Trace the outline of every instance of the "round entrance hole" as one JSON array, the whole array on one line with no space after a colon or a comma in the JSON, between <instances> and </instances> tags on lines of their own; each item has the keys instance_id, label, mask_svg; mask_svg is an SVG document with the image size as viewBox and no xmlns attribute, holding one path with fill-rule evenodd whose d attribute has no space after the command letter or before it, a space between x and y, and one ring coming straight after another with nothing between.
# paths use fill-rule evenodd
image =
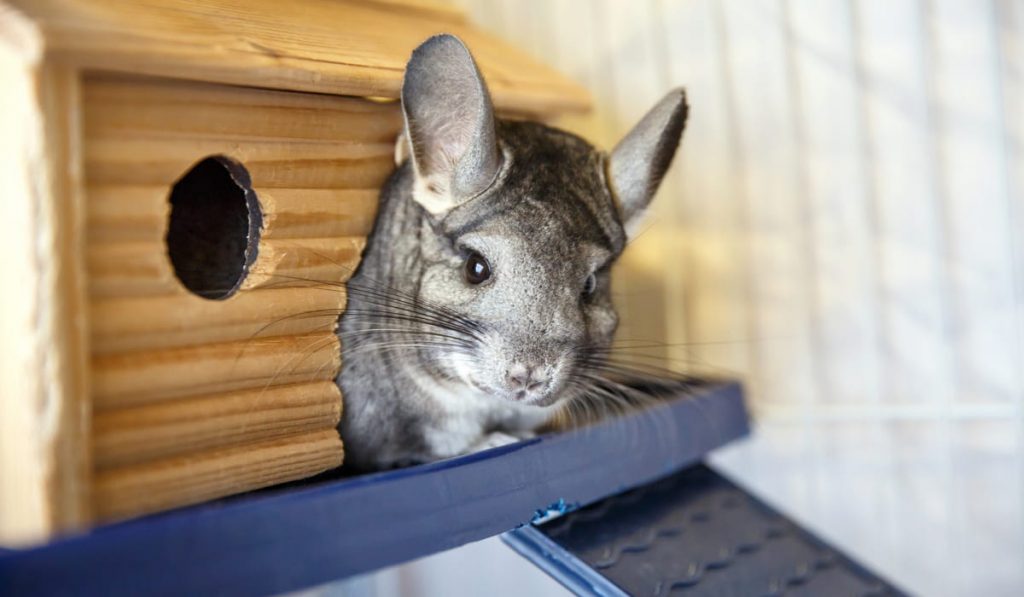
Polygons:
<instances>
[{"instance_id":1,"label":"round entrance hole","mask_svg":"<svg viewBox=\"0 0 1024 597\"><path fill-rule=\"evenodd\" d=\"M262 219L262 214L247 171L239 162L220 155L208 157L198 162L175 183L170 194L171 213L166 240L167 249L175 274L188 290L206 299L223 299L233 295L241 285L256 256Z\"/></svg>"}]
</instances>

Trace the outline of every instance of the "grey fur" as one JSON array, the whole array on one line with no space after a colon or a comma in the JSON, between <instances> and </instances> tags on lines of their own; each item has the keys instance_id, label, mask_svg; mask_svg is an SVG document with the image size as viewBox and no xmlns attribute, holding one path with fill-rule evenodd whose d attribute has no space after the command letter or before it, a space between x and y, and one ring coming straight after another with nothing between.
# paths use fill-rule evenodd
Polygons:
<instances>
[{"instance_id":1,"label":"grey fur","mask_svg":"<svg viewBox=\"0 0 1024 597\"><path fill-rule=\"evenodd\" d=\"M610 345L618 320L611 302L609 268L627 244L622 215L606 182L606 156L576 136L536 123L495 120L487 91L467 50L455 37L437 35L417 49L410 63L402 93L412 158L401 164L383 188L378 216L358 270L348 284L348 306L340 322L344 367L338 379L346 403L340 428L346 445L346 462L360 468L380 468L447 457L529 436L562 405L586 389L587 371ZM652 194L675 149L682 126L651 137L658 117L640 122L645 129L627 144L631 158L615 168L613 175L646 182L646 191ZM472 250L486 257L492 269L491 278L476 287L465 280L463 263ZM630 198L626 205L632 218L643 208ZM583 293L591 273L598 281L592 294ZM436 184L439 173L447 188L427 188L426 179ZM654 169L634 156L646 156L658 164ZM644 140L658 146L653 152L640 146ZM643 171L638 175L624 168L627 162ZM675 102L686 105L678 92Z\"/></svg>"},{"instance_id":2,"label":"grey fur","mask_svg":"<svg viewBox=\"0 0 1024 597\"><path fill-rule=\"evenodd\" d=\"M492 184L499 171L501 161L497 142L492 105L486 86L467 48L455 37L442 35L431 38L415 50L408 64L402 90L402 99L408 142L412 149L413 164L417 179L427 181L422 191L435 199L422 202L427 210L438 215L479 194Z\"/></svg>"}]
</instances>

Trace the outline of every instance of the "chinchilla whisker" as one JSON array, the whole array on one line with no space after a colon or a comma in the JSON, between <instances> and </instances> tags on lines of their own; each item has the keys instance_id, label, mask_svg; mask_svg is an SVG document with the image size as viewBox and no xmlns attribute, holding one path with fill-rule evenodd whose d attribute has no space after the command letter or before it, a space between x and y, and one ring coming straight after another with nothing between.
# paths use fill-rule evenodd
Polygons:
<instances>
[{"instance_id":1,"label":"chinchilla whisker","mask_svg":"<svg viewBox=\"0 0 1024 597\"><path fill-rule=\"evenodd\" d=\"M603 378L605 383L614 385L629 395L631 399L640 399L641 402L648 404L674 398L679 396L678 377L668 381L674 381L676 384L664 387L664 393L656 386L650 388L646 390L640 390L626 386L612 380ZM699 401L694 404L703 418L717 435L722 433L717 424Z\"/></svg>"},{"instance_id":2,"label":"chinchilla whisker","mask_svg":"<svg viewBox=\"0 0 1024 597\"><path fill-rule=\"evenodd\" d=\"M678 371L667 368L654 363L639 363L621 360L621 355L613 353L605 355L600 354L586 355L580 358L580 362L589 366L601 367L607 370L616 369L625 374L663 376L669 378L677 378L684 374ZM650 359L659 364L662 360L653 355L648 355ZM609 356L613 359L605 358Z\"/></svg>"},{"instance_id":3,"label":"chinchilla whisker","mask_svg":"<svg viewBox=\"0 0 1024 597\"><path fill-rule=\"evenodd\" d=\"M677 378L686 378L692 376L692 371L699 370L706 372L720 372L724 376L731 374L730 369L698 359L681 359L669 358L658 355L625 355L617 354L609 361L615 366L632 370L637 374L652 375L658 377Z\"/></svg>"},{"instance_id":4,"label":"chinchilla whisker","mask_svg":"<svg viewBox=\"0 0 1024 597\"><path fill-rule=\"evenodd\" d=\"M665 412L647 407L664 401L664 397L650 394L642 390L630 387L602 377L583 374L581 383L586 386L588 391L576 398L576 402L586 407L591 406L598 419L614 415L621 415L629 413L639 413L643 416L653 417L655 433L664 434L666 439L671 437L672 430ZM623 432L628 433L631 428L627 427Z\"/></svg>"},{"instance_id":5,"label":"chinchilla whisker","mask_svg":"<svg viewBox=\"0 0 1024 597\"><path fill-rule=\"evenodd\" d=\"M291 314L277 318L260 327L257 331L250 335L250 339L254 339L258 337L273 326L293 320L313 319L331 316L340 316L342 309L323 309L319 310L314 310Z\"/></svg>"},{"instance_id":6,"label":"chinchilla whisker","mask_svg":"<svg viewBox=\"0 0 1024 597\"><path fill-rule=\"evenodd\" d=\"M628 363L614 362L603 359L590 357L591 358L581 358L577 361L583 366L594 369L599 369L608 373L619 373L625 376L640 374L642 376L679 376L678 372L673 371L654 365L650 365L642 363Z\"/></svg>"},{"instance_id":7,"label":"chinchilla whisker","mask_svg":"<svg viewBox=\"0 0 1024 597\"><path fill-rule=\"evenodd\" d=\"M576 422L580 423L592 423L614 415L620 415L635 409L635 407L626 403L618 396L608 391L595 383L577 379L575 383L580 387L580 392L569 400L569 404L573 404L574 408L582 410L583 419Z\"/></svg>"},{"instance_id":8,"label":"chinchilla whisker","mask_svg":"<svg viewBox=\"0 0 1024 597\"><path fill-rule=\"evenodd\" d=\"M591 371L584 370L577 373L579 377L591 383L590 387L612 395L624 404L635 405L640 405L657 401L654 397L648 393L591 372Z\"/></svg>"},{"instance_id":9,"label":"chinchilla whisker","mask_svg":"<svg viewBox=\"0 0 1024 597\"><path fill-rule=\"evenodd\" d=\"M627 392L631 398L639 398L645 402L652 403L674 398L679 395L678 386L666 387L663 394L656 386L652 387L647 390L640 390L626 386L612 380L605 379L606 382L617 386L622 390ZM699 402L694 402L694 404L703 418L717 435L722 433L716 422ZM666 381L676 381L678 384L678 379Z\"/></svg>"},{"instance_id":10,"label":"chinchilla whisker","mask_svg":"<svg viewBox=\"0 0 1024 597\"><path fill-rule=\"evenodd\" d=\"M472 335L477 336L480 328L463 321L452 318L423 309L417 309L401 306L397 307L389 304L371 305L375 309L365 309L361 312L379 316L393 316L402 315L419 319L423 323L427 323L441 327L446 327ZM353 309L352 312L359 313L358 309Z\"/></svg>"},{"instance_id":11,"label":"chinchilla whisker","mask_svg":"<svg viewBox=\"0 0 1024 597\"><path fill-rule=\"evenodd\" d=\"M361 338L372 338L375 333L392 333L415 337L420 336L435 338L444 338L452 342L438 343L448 346L460 346L471 348L475 345L464 338L433 332L411 332L398 328L393 329L385 328L374 328L372 329L366 329L353 332L343 332L339 335L343 341L351 340L353 344L359 344L367 342Z\"/></svg>"},{"instance_id":12,"label":"chinchilla whisker","mask_svg":"<svg viewBox=\"0 0 1024 597\"><path fill-rule=\"evenodd\" d=\"M470 330L462 328L442 322L438 322L428 318L412 315L376 312L365 312L358 310L353 310L354 312L349 315L352 321L356 321L373 324L386 323L416 323L440 329L474 339L479 340L478 336ZM415 328L407 328L406 331L413 332Z\"/></svg>"},{"instance_id":13,"label":"chinchilla whisker","mask_svg":"<svg viewBox=\"0 0 1024 597\"><path fill-rule=\"evenodd\" d=\"M479 327L464 318L452 316L448 313L406 300L397 300L385 297L359 297L364 302L373 307L381 309L411 312L427 315L437 320L472 328Z\"/></svg>"},{"instance_id":14,"label":"chinchilla whisker","mask_svg":"<svg viewBox=\"0 0 1024 597\"><path fill-rule=\"evenodd\" d=\"M414 313L404 312L382 311L374 309L360 309L354 308L348 312L346 316L350 318L356 318L360 321L365 322L385 321L418 323L455 332L459 332L465 335L476 337L476 334L472 331L459 326Z\"/></svg>"},{"instance_id":15,"label":"chinchilla whisker","mask_svg":"<svg viewBox=\"0 0 1024 597\"><path fill-rule=\"evenodd\" d=\"M336 282L291 275L277 274L273 276L291 282L300 281L334 292L346 292L350 295L356 294L365 299L378 299L377 305L394 308L395 304L420 312L430 313L440 320L447 320L453 323L458 323L474 329L480 328L477 324L453 312L444 306L435 304L420 297L410 296L398 289L384 285L371 286L358 284L351 282Z\"/></svg>"},{"instance_id":16,"label":"chinchilla whisker","mask_svg":"<svg viewBox=\"0 0 1024 597\"><path fill-rule=\"evenodd\" d=\"M350 283L348 287L366 298L372 297L383 298L389 301L397 301L401 304L417 309L424 309L436 315L462 324L475 329L482 329L478 323L454 312L446 307L420 297L412 296L391 287L374 287Z\"/></svg>"},{"instance_id":17,"label":"chinchilla whisker","mask_svg":"<svg viewBox=\"0 0 1024 597\"><path fill-rule=\"evenodd\" d=\"M428 348L444 348L455 351L460 351L463 347L447 345L440 343L385 343L381 344L374 344L362 345L354 347L347 353L350 357L355 354L372 352L393 351Z\"/></svg>"},{"instance_id":18,"label":"chinchilla whisker","mask_svg":"<svg viewBox=\"0 0 1024 597\"><path fill-rule=\"evenodd\" d=\"M271 378L264 386L264 391L275 384L281 376L292 373L310 357L325 347L330 345L335 340L332 338L326 338L313 343L300 353L277 368L274 374Z\"/></svg>"},{"instance_id":19,"label":"chinchilla whisker","mask_svg":"<svg viewBox=\"0 0 1024 597\"><path fill-rule=\"evenodd\" d=\"M298 252L304 252L318 257L338 267L338 270L348 276L354 273L354 269L349 265L337 261L329 256L310 247L297 244L292 244L289 246Z\"/></svg>"},{"instance_id":20,"label":"chinchilla whisker","mask_svg":"<svg viewBox=\"0 0 1024 597\"><path fill-rule=\"evenodd\" d=\"M336 309L322 309L302 312L283 316L275 319L262 326L254 332L250 334L246 342L250 343L261 339L262 335L274 326L292 320L296 320L313 319L328 316L338 316L342 310ZM237 354L233 362L233 366L237 364L240 359L244 357L250 345L245 345Z\"/></svg>"},{"instance_id":21,"label":"chinchilla whisker","mask_svg":"<svg viewBox=\"0 0 1024 597\"><path fill-rule=\"evenodd\" d=\"M461 322L444 317L439 316L426 310L390 305L369 305L373 308L365 308L361 310L355 307L350 311L356 313L364 312L370 314L380 315L391 314L400 314L418 317L425 321L429 321L441 325L446 325L467 330L467 332L477 332L474 328L468 326Z\"/></svg>"},{"instance_id":22,"label":"chinchilla whisker","mask_svg":"<svg viewBox=\"0 0 1024 597\"><path fill-rule=\"evenodd\" d=\"M671 348L680 347L703 346L738 345L747 345L763 341L761 340L740 339L724 340L694 341L667 343L665 342L656 342L649 340L641 340L621 339L616 339L616 347L624 347L622 343L639 342L646 342L650 344L650 347L660 347Z\"/></svg>"}]
</instances>

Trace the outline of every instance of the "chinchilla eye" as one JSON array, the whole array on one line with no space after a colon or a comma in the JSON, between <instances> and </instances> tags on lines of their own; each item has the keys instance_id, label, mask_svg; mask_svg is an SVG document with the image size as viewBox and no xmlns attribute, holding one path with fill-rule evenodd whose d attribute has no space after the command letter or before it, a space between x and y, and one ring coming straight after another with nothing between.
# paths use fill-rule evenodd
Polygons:
<instances>
[{"instance_id":1,"label":"chinchilla eye","mask_svg":"<svg viewBox=\"0 0 1024 597\"><path fill-rule=\"evenodd\" d=\"M490 266L485 258L477 252L470 252L466 258L465 263L465 277L467 282L474 285L480 284L490 278L491 274Z\"/></svg>"},{"instance_id":2,"label":"chinchilla eye","mask_svg":"<svg viewBox=\"0 0 1024 597\"><path fill-rule=\"evenodd\" d=\"M583 292L583 296L590 296L595 292L597 285L596 275L592 273L586 278L584 285Z\"/></svg>"}]
</instances>

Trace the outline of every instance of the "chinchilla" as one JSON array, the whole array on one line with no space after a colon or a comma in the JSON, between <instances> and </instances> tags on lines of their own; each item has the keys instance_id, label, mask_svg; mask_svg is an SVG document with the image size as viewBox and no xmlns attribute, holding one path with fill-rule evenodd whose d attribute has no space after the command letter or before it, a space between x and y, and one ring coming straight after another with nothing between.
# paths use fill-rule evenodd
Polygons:
<instances>
[{"instance_id":1,"label":"chinchilla","mask_svg":"<svg viewBox=\"0 0 1024 597\"><path fill-rule=\"evenodd\" d=\"M618 323L611 299L609 269L625 246L671 162L685 125L687 106L682 89L671 91L607 154L577 136L537 123L496 119L487 87L467 48L453 35L433 36L415 50L407 66L401 94L405 126L396 148L397 169L383 187L377 218L359 266L347 285L348 303L339 323L344 365L338 379L345 403L340 429L346 448L346 464L360 468L387 468L448 457L529 437L564 405L587 393L597 379Z\"/></svg>"}]
</instances>

